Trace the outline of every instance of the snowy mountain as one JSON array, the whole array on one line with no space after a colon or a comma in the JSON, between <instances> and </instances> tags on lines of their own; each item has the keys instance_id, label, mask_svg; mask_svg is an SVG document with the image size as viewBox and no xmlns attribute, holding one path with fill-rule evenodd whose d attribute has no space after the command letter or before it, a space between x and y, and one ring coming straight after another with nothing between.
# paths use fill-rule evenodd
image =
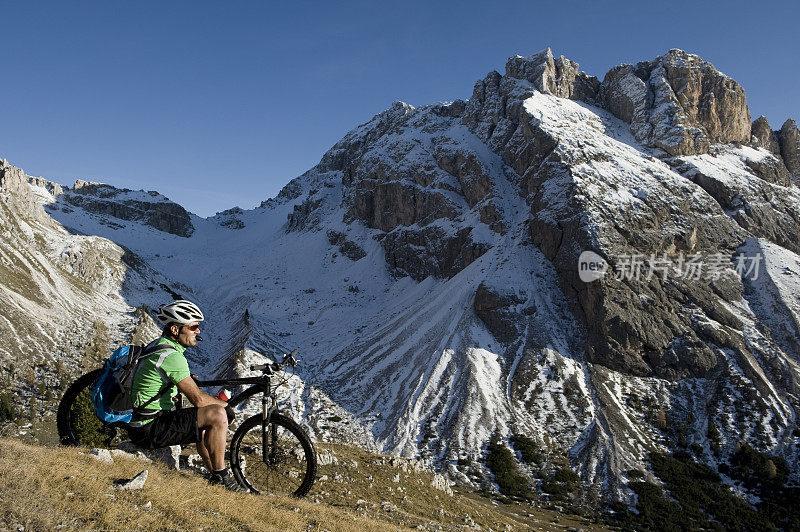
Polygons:
<instances>
[{"instance_id":1,"label":"snowy mountain","mask_svg":"<svg viewBox=\"0 0 800 532\"><path fill-rule=\"evenodd\" d=\"M134 309L180 296L196 300L208 317L203 345L192 355L203 376L244 372L252 357L300 348L303 367L292 382L291 405L318 437L348 439L398 455L424 457L458 481L478 483L491 478L482 464L490 438L526 434L552 455L566 452L589 497L600 493L627 501L629 472L640 469L648 479L647 452L688 447L705 463L719 464L743 441L785 459L798 482L798 386L800 382L800 243L800 136L792 120L774 132L763 117L751 123L743 88L699 57L674 49L656 60L612 68L602 82L548 51L509 59L504 76L494 71L476 84L471 100L415 108L400 102L348 133L318 164L254 210L233 209L203 220L155 192L131 191L80 181L70 188L29 176L5 162L0 169L0 331L0 361L4 367L32 363L48 383L56 359L75 367L98 321L108 330L111 342L123 342L138 323L138 334L157 334L149 318L135 318ZM591 250L606 272L587 282L578 262ZM18 395L30 392L19 378Z\"/></svg>"}]
</instances>

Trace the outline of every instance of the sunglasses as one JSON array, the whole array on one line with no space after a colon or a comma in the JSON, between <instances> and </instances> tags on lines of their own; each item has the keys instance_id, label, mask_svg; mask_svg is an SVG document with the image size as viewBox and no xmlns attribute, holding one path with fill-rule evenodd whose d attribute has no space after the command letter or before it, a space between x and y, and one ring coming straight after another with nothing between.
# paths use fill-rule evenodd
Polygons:
<instances>
[{"instance_id":1,"label":"sunglasses","mask_svg":"<svg viewBox=\"0 0 800 532\"><path fill-rule=\"evenodd\" d=\"M192 331L198 331L200 328L199 324L189 326L187 325L183 326L185 327Z\"/></svg>"}]
</instances>

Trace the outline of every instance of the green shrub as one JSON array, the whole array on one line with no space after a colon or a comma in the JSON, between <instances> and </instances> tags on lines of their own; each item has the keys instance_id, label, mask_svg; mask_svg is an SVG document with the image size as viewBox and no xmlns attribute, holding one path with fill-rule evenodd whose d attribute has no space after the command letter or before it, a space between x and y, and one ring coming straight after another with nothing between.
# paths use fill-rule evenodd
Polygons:
<instances>
[{"instance_id":1,"label":"green shrub","mask_svg":"<svg viewBox=\"0 0 800 532\"><path fill-rule=\"evenodd\" d=\"M730 458L730 463L727 470L730 477L741 481L745 488L755 493L762 500L757 509L763 520L771 523L776 527L787 530L800 530L800 507L797 503L800 498L800 488L785 486L789 474L788 467L784 459L778 456L773 456L759 451L747 444L737 445L737 450Z\"/></svg>"},{"instance_id":2,"label":"green shrub","mask_svg":"<svg viewBox=\"0 0 800 532\"><path fill-rule=\"evenodd\" d=\"M731 476L743 481L748 488L761 490L768 489L779 489L784 485L788 477L788 468L785 461L781 457L768 455L757 450L747 444L739 445L738 450L731 456L730 463L732 467Z\"/></svg>"},{"instance_id":3,"label":"green shrub","mask_svg":"<svg viewBox=\"0 0 800 532\"><path fill-rule=\"evenodd\" d=\"M103 425L97 417L89 396L89 389L87 388L79 393L75 402L73 403L70 415L73 421L74 432L78 438L80 445L88 447L110 447L112 438L102 432Z\"/></svg>"},{"instance_id":4,"label":"green shrub","mask_svg":"<svg viewBox=\"0 0 800 532\"><path fill-rule=\"evenodd\" d=\"M721 443L721 435L715 424L709 421L707 429L707 436L711 444L712 449L716 449L720 447Z\"/></svg>"},{"instance_id":5,"label":"green shrub","mask_svg":"<svg viewBox=\"0 0 800 532\"><path fill-rule=\"evenodd\" d=\"M574 493L580 478L573 470L566 466L562 466L556 470L550 478L542 482L542 490L548 493L555 498L564 498Z\"/></svg>"},{"instance_id":6,"label":"green shrub","mask_svg":"<svg viewBox=\"0 0 800 532\"><path fill-rule=\"evenodd\" d=\"M16 418L16 407L12 393L9 390L4 392L0 393L0 420L5 421L11 421Z\"/></svg>"},{"instance_id":7,"label":"green shrub","mask_svg":"<svg viewBox=\"0 0 800 532\"><path fill-rule=\"evenodd\" d=\"M637 507L638 515L628 514L628 517L638 526L630 527L640 530L650 530L679 531L693 528L685 516L679 504L666 498L660 488L652 483L644 482L633 482L628 485L637 495Z\"/></svg>"},{"instance_id":8,"label":"green shrub","mask_svg":"<svg viewBox=\"0 0 800 532\"><path fill-rule=\"evenodd\" d=\"M695 462L687 451L678 451L673 456L657 453L650 454L650 462L653 473L664 482L669 499L658 486L644 482L632 482L628 485L638 495L637 507L638 515L625 515L626 519L636 524L631 528L669 530L706 529L721 528L735 530L775 530L774 525L743 500L732 493L728 486L722 484L718 473L706 465Z\"/></svg>"},{"instance_id":9,"label":"green shrub","mask_svg":"<svg viewBox=\"0 0 800 532\"><path fill-rule=\"evenodd\" d=\"M524 499L531 499L531 492L528 483L528 479L519 473L517 469L517 463L511 451L497 438L493 438L489 444L487 450L486 466L492 471L501 493L511 497L516 497Z\"/></svg>"},{"instance_id":10,"label":"green shrub","mask_svg":"<svg viewBox=\"0 0 800 532\"><path fill-rule=\"evenodd\" d=\"M554 481L561 482L572 484L579 482L580 478L578 474L571 469L567 467L564 467L557 469L553 477Z\"/></svg>"},{"instance_id":11,"label":"green shrub","mask_svg":"<svg viewBox=\"0 0 800 532\"><path fill-rule=\"evenodd\" d=\"M516 434L511 436L510 440L515 450L519 452L521 457L522 461L528 464L532 464L541 465L542 461L542 453L535 441L524 435Z\"/></svg>"},{"instance_id":12,"label":"green shrub","mask_svg":"<svg viewBox=\"0 0 800 532\"><path fill-rule=\"evenodd\" d=\"M626 472L629 478L632 479L641 479L645 477L645 473L639 470L635 469L631 469Z\"/></svg>"},{"instance_id":13,"label":"green shrub","mask_svg":"<svg viewBox=\"0 0 800 532\"><path fill-rule=\"evenodd\" d=\"M109 356L111 343L108 327L101 320L95 320L89 333L89 340L84 350L82 362L83 368L87 370L95 369L101 366L104 359Z\"/></svg>"}]
</instances>

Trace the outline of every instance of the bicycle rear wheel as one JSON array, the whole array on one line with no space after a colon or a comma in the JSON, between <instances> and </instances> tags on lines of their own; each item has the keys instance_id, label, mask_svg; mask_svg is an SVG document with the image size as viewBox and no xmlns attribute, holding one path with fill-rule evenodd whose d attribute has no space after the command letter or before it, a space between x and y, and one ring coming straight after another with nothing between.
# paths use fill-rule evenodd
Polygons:
<instances>
[{"instance_id":1,"label":"bicycle rear wheel","mask_svg":"<svg viewBox=\"0 0 800 532\"><path fill-rule=\"evenodd\" d=\"M317 466L316 455L313 445L309 437L297 423L285 415L273 413L267 428L269 442L265 452L262 437L262 415L256 415L246 420L236 431L230 444L231 468L238 482L255 493L269 493L279 495L293 495L299 497L306 495L311 488L315 479Z\"/></svg>"},{"instance_id":2,"label":"bicycle rear wheel","mask_svg":"<svg viewBox=\"0 0 800 532\"><path fill-rule=\"evenodd\" d=\"M62 398L57 411L57 428L60 442L64 445L79 445L89 447L109 447L116 434L116 429L106 425L98 419L94 412L94 408L89 395L90 388L100 374L102 370L98 369L83 375L71 384Z\"/></svg>"}]
</instances>

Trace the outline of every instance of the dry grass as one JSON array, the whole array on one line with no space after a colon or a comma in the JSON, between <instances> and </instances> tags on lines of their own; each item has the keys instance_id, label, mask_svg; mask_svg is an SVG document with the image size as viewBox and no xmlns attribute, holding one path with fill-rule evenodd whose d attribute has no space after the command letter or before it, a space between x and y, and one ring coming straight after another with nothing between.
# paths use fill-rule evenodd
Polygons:
<instances>
[{"instance_id":1,"label":"dry grass","mask_svg":"<svg viewBox=\"0 0 800 532\"><path fill-rule=\"evenodd\" d=\"M177 529L246 530L315 530L372 531L395 530L393 526L352 515L340 509L303 500L233 493L211 485L196 475L171 471L159 464L117 459L113 465L104 464L74 448L35 447L10 439L1 439L0 444L0 468L3 472L0 488L0 525L11 527L22 524L26 530L52 530L58 528L104 530L173 530ZM143 469L148 469L149 473L145 486L141 491L126 492L115 490L112 486L114 479L131 478ZM149 510L144 510L148 502L152 504Z\"/></svg>"},{"instance_id":2,"label":"dry grass","mask_svg":"<svg viewBox=\"0 0 800 532\"><path fill-rule=\"evenodd\" d=\"M432 530L455 530L476 526L483 530L562 530L579 527L584 530L600 529L576 518L527 506L498 504L477 495L457 492L452 496L430 486L432 473L394 466L389 457L372 454L346 445L318 444L318 451L335 454L337 463L320 467L319 477L310 494L303 499L233 493L209 484L195 473L170 471L165 465L117 458L113 464L104 464L89 456L84 449L31 445L15 439L0 438L0 528L22 525L27 530L54 530L60 527L72 530L212 530L381 531L417 528ZM149 475L143 490L130 492L116 491L112 486L115 479L130 478L147 468Z\"/></svg>"}]
</instances>

